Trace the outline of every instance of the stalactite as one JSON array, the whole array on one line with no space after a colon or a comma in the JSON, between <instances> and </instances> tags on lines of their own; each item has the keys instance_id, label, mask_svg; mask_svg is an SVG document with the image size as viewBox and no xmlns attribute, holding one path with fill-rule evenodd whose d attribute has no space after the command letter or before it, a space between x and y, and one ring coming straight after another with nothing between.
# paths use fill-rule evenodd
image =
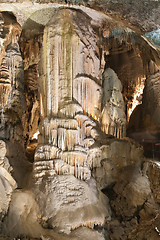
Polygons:
<instances>
[{"instance_id":1,"label":"stalactite","mask_svg":"<svg viewBox=\"0 0 160 240\"><path fill-rule=\"evenodd\" d=\"M98 130L98 123L102 122L102 130L106 133L114 136L118 138L123 137L120 122L125 126L125 117L121 92L121 86L118 79L113 78L113 86L110 87L113 93L110 99L111 102L117 99L116 108L111 103L111 108L109 112L110 116L106 114L108 110L107 106L110 106L102 89L102 87L99 83L100 61L94 53L98 48L94 45L90 47L87 37L79 35L81 26L75 27L75 22L71 19L67 13L64 13L65 21L63 18L57 23L49 22L44 31L43 44L43 48L47 47L47 51L42 50L41 65L43 66L40 78L40 85L41 106L45 109L41 111L43 119L41 125L45 128L40 130L39 144L49 144L55 146L59 149L59 157L60 161L57 160L52 170L55 168L57 174L73 174L77 179L85 180L91 178L91 168L95 165L92 163L88 164L88 154L92 145L99 139L103 138L101 130ZM92 28L90 30L91 38L95 38ZM119 91L118 100L115 95L114 90ZM49 155L45 155L45 159L48 161ZM101 114L101 104L104 109ZM44 86L41 85L44 81Z\"/></svg>"}]
</instances>

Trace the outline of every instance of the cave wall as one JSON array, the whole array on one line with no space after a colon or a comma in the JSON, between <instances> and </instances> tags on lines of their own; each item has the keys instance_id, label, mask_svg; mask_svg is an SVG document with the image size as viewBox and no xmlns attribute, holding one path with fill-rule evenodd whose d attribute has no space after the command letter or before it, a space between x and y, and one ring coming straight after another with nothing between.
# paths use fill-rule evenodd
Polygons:
<instances>
[{"instance_id":1,"label":"cave wall","mask_svg":"<svg viewBox=\"0 0 160 240\"><path fill-rule=\"evenodd\" d=\"M21 28L13 14L5 12L1 12L1 65L0 69L1 115L0 135L1 141L0 152L1 157L0 190L4 195L0 209L2 223L1 225L2 239L20 238L55 239L149 239L159 239L159 161L144 158L142 146L133 140L126 137L126 131L132 135L140 128L158 131L159 99L159 78L158 51L139 35L108 17L98 12L94 13L71 8L43 9L41 4L40 9L27 19ZM138 105L129 120L129 110L133 104L134 96L141 87L145 89L139 94ZM147 121L146 114L153 117ZM153 104L158 107L153 110Z\"/></svg>"},{"instance_id":2,"label":"cave wall","mask_svg":"<svg viewBox=\"0 0 160 240\"><path fill-rule=\"evenodd\" d=\"M5 13L1 13L1 53L2 51L1 58L1 117L1 137L10 139L15 138L13 139L18 139L22 138L23 134L23 115L25 111L25 99L23 91L23 83L24 73L23 62L19 46L18 40L21 33L21 26L17 23L16 19L12 14L4 12ZM16 136L13 135L16 134Z\"/></svg>"}]
</instances>

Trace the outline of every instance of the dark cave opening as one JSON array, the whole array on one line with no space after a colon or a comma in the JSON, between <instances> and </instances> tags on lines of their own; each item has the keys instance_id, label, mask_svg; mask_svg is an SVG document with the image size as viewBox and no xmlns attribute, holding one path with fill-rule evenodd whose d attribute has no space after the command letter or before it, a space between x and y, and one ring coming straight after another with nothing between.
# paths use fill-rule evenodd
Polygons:
<instances>
[{"instance_id":1,"label":"dark cave opening","mask_svg":"<svg viewBox=\"0 0 160 240\"><path fill-rule=\"evenodd\" d=\"M155 73L157 76L159 71L156 65L156 62L152 61L153 57L153 54L149 46L144 47L144 43L141 39L136 37L137 41L136 44L133 40L132 37L125 40L120 41L113 37L110 40L109 44L110 48L109 53L105 57L106 67L112 68L116 73L121 81L123 88L123 95L125 104L127 123L127 137L132 138L143 146L144 152L145 157L153 159L160 160L160 154L159 145L160 141L158 121L158 114L153 120L153 110L154 106L150 101L150 94L148 85L154 84L147 82L152 82L152 78L154 79ZM158 100L158 93L154 93L156 90L152 90L153 94Z\"/></svg>"}]
</instances>

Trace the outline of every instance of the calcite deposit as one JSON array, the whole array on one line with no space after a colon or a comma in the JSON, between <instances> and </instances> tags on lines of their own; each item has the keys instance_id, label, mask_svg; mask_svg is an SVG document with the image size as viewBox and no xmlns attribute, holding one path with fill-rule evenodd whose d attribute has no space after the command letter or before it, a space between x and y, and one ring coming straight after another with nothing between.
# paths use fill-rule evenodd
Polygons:
<instances>
[{"instance_id":1,"label":"calcite deposit","mask_svg":"<svg viewBox=\"0 0 160 240\"><path fill-rule=\"evenodd\" d=\"M11 199L11 196L14 189L16 189L17 185L16 182L11 175L11 172L12 168L9 163L8 159L6 156L6 145L4 141L0 140L0 189L1 193L0 198L0 220L2 221L8 210Z\"/></svg>"},{"instance_id":2,"label":"calcite deposit","mask_svg":"<svg viewBox=\"0 0 160 240\"><path fill-rule=\"evenodd\" d=\"M102 129L106 134L110 134L118 138L122 138L126 136L126 119L124 102L122 93L122 86L120 81L113 70L111 69L106 69L103 75L103 93L102 104L103 102L102 111Z\"/></svg>"},{"instance_id":3,"label":"calcite deposit","mask_svg":"<svg viewBox=\"0 0 160 240\"><path fill-rule=\"evenodd\" d=\"M156 44L153 38L159 31L152 34L146 33L159 27L158 13L159 9L157 0L152 5L145 1L140 3L125 1L74 1L8 1L3 1L0 5L0 239L11 239L96 240L158 240L160 236L160 219L159 208L160 200L159 123L160 103L159 99L160 55L157 35ZM143 6L144 12L139 14ZM150 19L147 17L151 9Z\"/></svg>"}]
</instances>

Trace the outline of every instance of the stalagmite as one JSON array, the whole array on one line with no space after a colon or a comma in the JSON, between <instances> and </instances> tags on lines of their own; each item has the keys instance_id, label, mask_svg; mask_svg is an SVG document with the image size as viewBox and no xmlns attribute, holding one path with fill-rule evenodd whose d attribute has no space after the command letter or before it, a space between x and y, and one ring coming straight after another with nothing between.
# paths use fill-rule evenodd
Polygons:
<instances>
[{"instance_id":1,"label":"stalagmite","mask_svg":"<svg viewBox=\"0 0 160 240\"><path fill-rule=\"evenodd\" d=\"M3 10L0 14L0 140L0 159L0 239L41 239L70 240L139 239L144 238L144 225L150 224L152 231L147 240L156 239L159 229L159 204L160 200L159 187L159 164L158 159L151 161L143 156L143 147L128 137L129 121L136 123L130 126L134 136L140 136L139 131L134 132L134 126L144 125L152 128L144 128L144 139L147 134L153 138L153 148L159 148L159 135L156 131L159 117L159 52L142 35L148 21L138 30L134 24L135 31L131 30L122 17L121 11L113 1L101 1L98 5L99 11L92 9L92 5L97 9L96 1L60 1L41 0L25 1L6 4L0 3ZM120 10L118 17L124 24L114 19L114 8ZM130 4L137 10L136 0ZM127 1L122 0L120 5L128 5ZM105 14L102 13L102 5L104 8ZM156 1L152 4L156 7ZM138 117L134 118L138 111ZM155 8L153 12L159 11Z\"/></svg>"},{"instance_id":2,"label":"stalagmite","mask_svg":"<svg viewBox=\"0 0 160 240\"><path fill-rule=\"evenodd\" d=\"M122 138L126 136L125 135L126 117L124 107L124 102L122 94L122 87L121 83L116 74L112 69L108 68L109 69L106 69L103 75L103 90L104 92L102 100L102 126L102 130L107 134L113 135L114 136L118 138ZM122 130L123 127L123 132Z\"/></svg>"}]
</instances>

